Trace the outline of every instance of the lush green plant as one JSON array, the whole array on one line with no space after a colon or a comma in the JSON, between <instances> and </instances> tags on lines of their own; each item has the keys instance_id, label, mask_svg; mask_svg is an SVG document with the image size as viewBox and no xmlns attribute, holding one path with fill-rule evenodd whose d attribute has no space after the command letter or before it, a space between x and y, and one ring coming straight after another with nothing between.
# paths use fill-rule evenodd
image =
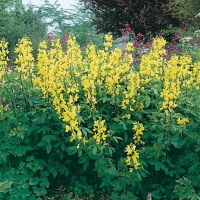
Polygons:
<instances>
[{"instance_id":1,"label":"lush green plant","mask_svg":"<svg viewBox=\"0 0 200 200\"><path fill-rule=\"evenodd\" d=\"M200 180L199 169L199 145L200 141L199 132L200 121L199 116L200 61L186 54L175 54L169 59L164 59L166 41L161 37L155 38L147 51L143 52L138 69L133 63L132 54L135 46L131 43L127 43L125 52L112 48L112 35L105 35L104 49L97 49L91 42L83 52L72 34L67 41L67 51L62 51L62 45L59 39L52 40L51 49L46 41L41 42L38 49L37 65L32 54L31 42L27 37L20 40L15 50L16 58L12 61L14 68L8 67L7 48L8 44L3 39L0 44L0 131L1 135L0 152L0 168L1 172L0 199L36 199L45 195L49 189L64 185L69 193L63 197L67 199L80 196L90 199L97 198L96 193L101 191L109 195L114 200L144 199L152 193L153 199L171 199L198 198L200 190L199 185ZM187 194L183 193L188 187Z\"/></svg>"},{"instance_id":2,"label":"lush green plant","mask_svg":"<svg viewBox=\"0 0 200 200\"><path fill-rule=\"evenodd\" d=\"M179 184L175 186L174 193L175 193L177 197L179 197L180 200L185 199L197 200L200 199L200 197L199 197L195 194L195 190L194 189L192 186L191 181L184 177L176 181Z\"/></svg>"},{"instance_id":3,"label":"lush green plant","mask_svg":"<svg viewBox=\"0 0 200 200\"><path fill-rule=\"evenodd\" d=\"M55 177L59 174L67 175L69 171L67 167L67 162L59 146L57 146L51 151L54 142L62 142L59 135L63 134L62 126L59 121L51 105L44 101L40 93L33 88L32 81L33 80L34 60L31 54L30 40L21 40L16 51L20 55L15 59L19 68L17 73L17 68L11 68L7 67L5 52L7 45L3 39L1 52L5 57L5 59L1 60L1 73L5 73L5 77L1 77L1 114L0 118L1 146L1 157L0 161L1 171L1 181L7 183L11 183L13 187L4 188L4 193L0 194L1 198L16 199L36 199L36 197L45 195L49 186L49 181L51 177ZM24 68L28 68L28 72L24 73ZM19 52L23 49L24 53ZM62 163L60 161L64 159Z\"/></svg>"}]
</instances>

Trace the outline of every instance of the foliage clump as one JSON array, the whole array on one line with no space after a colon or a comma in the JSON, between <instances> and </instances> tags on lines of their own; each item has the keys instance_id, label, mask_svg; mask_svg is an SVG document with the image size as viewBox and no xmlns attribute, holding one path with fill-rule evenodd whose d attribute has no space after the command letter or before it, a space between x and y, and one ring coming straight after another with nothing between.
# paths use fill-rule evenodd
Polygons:
<instances>
[{"instance_id":1,"label":"foliage clump","mask_svg":"<svg viewBox=\"0 0 200 200\"><path fill-rule=\"evenodd\" d=\"M24 38L19 41L15 50L16 55L12 67L8 66L7 50L8 44L4 39L0 44L0 128L1 138L0 149L1 155L0 160L1 178L0 189L0 197L11 199L36 199L45 195L50 188L57 182L61 185L70 186L68 191L81 196L87 194L89 199L95 198L94 191L101 191L107 193L113 199L145 199L147 195L156 199L171 199L189 197L198 198L200 177L199 172L199 121L200 104L199 100L200 78L200 62L196 54L195 59L186 53L172 55L166 59L167 51L165 47L167 43L163 37L156 37L149 48L142 54L139 67L134 64L133 56L135 48L133 43L128 42L124 53L118 48L112 49L113 38L111 34L106 34L102 49L98 49L91 42L83 52L76 41L75 36L70 35L67 41L67 50L63 52L63 46L58 38L52 39L50 49L47 41L40 42L36 63L32 53L31 42L29 38ZM187 195L179 192L184 185L190 189ZM180 182L184 175L184 183Z\"/></svg>"}]
</instances>

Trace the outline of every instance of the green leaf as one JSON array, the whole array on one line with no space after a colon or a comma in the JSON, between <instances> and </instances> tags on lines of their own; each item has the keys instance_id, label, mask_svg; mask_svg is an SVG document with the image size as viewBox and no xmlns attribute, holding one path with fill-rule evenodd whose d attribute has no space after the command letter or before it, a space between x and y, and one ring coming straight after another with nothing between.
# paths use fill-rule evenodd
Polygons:
<instances>
[{"instance_id":1,"label":"green leaf","mask_svg":"<svg viewBox=\"0 0 200 200\"><path fill-rule=\"evenodd\" d=\"M137 171L137 176L139 180L142 180L141 174Z\"/></svg>"},{"instance_id":2,"label":"green leaf","mask_svg":"<svg viewBox=\"0 0 200 200\"><path fill-rule=\"evenodd\" d=\"M155 168L156 170L160 170L161 166L161 163L160 162L156 162L155 164Z\"/></svg>"},{"instance_id":3,"label":"green leaf","mask_svg":"<svg viewBox=\"0 0 200 200\"><path fill-rule=\"evenodd\" d=\"M159 190L163 193L165 193L165 188L161 185L160 184Z\"/></svg>"},{"instance_id":4,"label":"green leaf","mask_svg":"<svg viewBox=\"0 0 200 200\"><path fill-rule=\"evenodd\" d=\"M47 153L49 154L52 148L51 142L50 144L49 142L46 146Z\"/></svg>"},{"instance_id":5,"label":"green leaf","mask_svg":"<svg viewBox=\"0 0 200 200\"><path fill-rule=\"evenodd\" d=\"M126 130L127 130L127 127L125 123L123 121L122 123L123 129Z\"/></svg>"},{"instance_id":6,"label":"green leaf","mask_svg":"<svg viewBox=\"0 0 200 200\"><path fill-rule=\"evenodd\" d=\"M93 131L85 127L82 129L85 129L88 133L93 134Z\"/></svg>"},{"instance_id":7,"label":"green leaf","mask_svg":"<svg viewBox=\"0 0 200 200\"><path fill-rule=\"evenodd\" d=\"M87 136L87 131L83 128L81 129L84 135Z\"/></svg>"},{"instance_id":8,"label":"green leaf","mask_svg":"<svg viewBox=\"0 0 200 200\"><path fill-rule=\"evenodd\" d=\"M82 149L78 149L78 156L81 157L82 155Z\"/></svg>"},{"instance_id":9,"label":"green leaf","mask_svg":"<svg viewBox=\"0 0 200 200\"><path fill-rule=\"evenodd\" d=\"M29 181L29 185L34 186L32 185L37 185L40 181L41 180L37 177L33 178L32 177Z\"/></svg>"},{"instance_id":10,"label":"green leaf","mask_svg":"<svg viewBox=\"0 0 200 200\"><path fill-rule=\"evenodd\" d=\"M58 171L57 170L53 170L52 173L52 174L55 179L58 173Z\"/></svg>"},{"instance_id":11,"label":"green leaf","mask_svg":"<svg viewBox=\"0 0 200 200\"><path fill-rule=\"evenodd\" d=\"M48 142L48 144L51 140L55 140L54 141L58 139L56 135L46 135L42 137L42 140Z\"/></svg>"},{"instance_id":12,"label":"green leaf","mask_svg":"<svg viewBox=\"0 0 200 200\"><path fill-rule=\"evenodd\" d=\"M97 146L94 146L93 150L93 154L96 155L97 151Z\"/></svg>"},{"instance_id":13,"label":"green leaf","mask_svg":"<svg viewBox=\"0 0 200 200\"><path fill-rule=\"evenodd\" d=\"M158 95L158 89L154 88L153 87L154 94L157 95Z\"/></svg>"},{"instance_id":14,"label":"green leaf","mask_svg":"<svg viewBox=\"0 0 200 200\"><path fill-rule=\"evenodd\" d=\"M38 143L37 146L40 147L46 146L47 142L46 141L42 141Z\"/></svg>"},{"instance_id":15,"label":"green leaf","mask_svg":"<svg viewBox=\"0 0 200 200\"><path fill-rule=\"evenodd\" d=\"M161 169L162 169L167 172L168 170L168 169L164 164L160 163L160 165Z\"/></svg>"},{"instance_id":16,"label":"green leaf","mask_svg":"<svg viewBox=\"0 0 200 200\"><path fill-rule=\"evenodd\" d=\"M27 162L34 161L35 160L34 156L28 156L26 160Z\"/></svg>"},{"instance_id":17,"label":"green leaf","mask_svg":"<svg viewBox=\"0 0 200 200\"><path fill-rule=\"evenodd\" d=\"M153 184L152 183L151 188L157 188L161 185L159 184Z\"/></svg>"},{"instance_id":18,"label":"green leaf","mask_svg":"<svg viewBox=\"0 0 200 200\"><path fill-rule=\"evenodd\" d=\"M27 151L30 151L34 149L30 146L19 146L15 149L14 153L18 156L22 156L25 155Z\"/></svg>"},{"instance_id":19,"label":"green leaf","mask_svg":"<svg viewBox=\"0 0 200 200\"><path fill-rule=\"evenodd\" d=\"M76 146L72 146L72 147L67 148L68 155L72 155L76 153L78 149L77 148Z\"/></svg>"},{"instance_id":20,"label":"green leaf","mask_svg":"<svg viewBox=\"0 0 200 200\"><path fill-rule=\"evenodd\" d=\"M0 182L0 193L5 193L6 191L4 190L6 190L10 188L11 188L11 187L14 182L12 181L8 181L4 182Z\"/></svg>"},{"instance_id":21,"label":"green leaf","mask_svg":"<svg viewBox=\"0 0 200 200\"><path fill-rule=\"evenodd\" d=\"M180 139L179 134L175 134L171 139L172 140L170 140L172 145L176 148L180 148L184 145L186 141L182 139Z\"/></svg>"},{"instance_id":22,"label":"green leaf","mask_svg":"<svg viewBox=\"0 0 200 200\"><path fill-rule=\"evenodd\" d=\"M118 140L124 140L120 137L113 136L113 140L117 143L118 143Z\"/></svg>"},{"instance_id":23,"label":"green leaf","mask_svg":"<svg viewBox=\"0 0 200 200\"><path fill-rule=\"evenodd\" d=\"M61 150L64 151L66 146L65 147L65 143L63 141L61 145Z\"/></svg>"},{"instance_id":24,"label":"green leaf","mask_svg":"<svg viewBox=\"0 0 200 200\"><path fill-rule=\"evenodd\" d=\"M33 120L32 118L32 122L36 122L34 123L39 122L38 124L41 124L41 116L37 117L36 116Z\"/></svg>"},{"instance_id":25,"label":"green leaf","mask_svg":"<svg viewBox=\"0 0 200 200\"><path fill-rule=\"evenodd\" d=\"M33 189L33 193L34 192L36 196L44 196L47 192L45 188L43 187L37 188L37 187Z\"/></svg>"},{"instance_id":26,"label":"green leaf","mask_svg":"<svg viewBox=\"0 0 200 200\"><path fill-rule=\"evenodd\" d=\"M146 173L144 171L140 170L140 173L142 177L146 177Z\"/></svg>"},{"instance_id":27,"label":"green leaf","mask_svg":"<svg viewBox=\"0 0 200 200\"><path fill-rule=\"evenodd\" d=\"M37 96L33 96L28 99L29 103L34 104L32 103L43 105L44 104L44 100L42 99L40 98L42 97Z\"/></svg>"},{"instance_id":28,"label":"green leaf","mask_svg":"<svg viewBox=\"0 0 200 200\"><path fill-rule=\"evenodd\" d=\"M147 98L145 102L145 106L148 107L150 106L150 102L151 104L150 98Z\"/></svg>"}]
</instances>

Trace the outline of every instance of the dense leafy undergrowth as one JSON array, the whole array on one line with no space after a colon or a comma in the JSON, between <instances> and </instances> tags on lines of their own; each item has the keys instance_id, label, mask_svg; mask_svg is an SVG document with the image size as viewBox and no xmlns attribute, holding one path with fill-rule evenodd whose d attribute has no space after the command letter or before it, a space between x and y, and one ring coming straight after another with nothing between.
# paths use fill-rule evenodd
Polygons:
<instances>
[{"instance_id":1,"label":"dense leafy undergrowth","mask_svg":"<svg viewBox=\"0 0 200 200\"><path fill-rule=\"evenodd\" d=\"M52 199L52 193L55 199L118 199L123 200L152 198L156 199L199 199L200 193L200 126L200 100L199 92L200 84L199 37L181 39L178 34L170 44L161 36L153 39L148 43L144 44L141 35L135 36L134 43L128 42L124 52L117 48L112 48L112 35L105 35L104 49L99 50L91 43L82 51L74 36L68 36L66 50L57 38L52 39L50 47L45 40L39 44L37 62L32 55L31 41L27 38L21 39L15 49L16 57L7 58L7 42L3 39L0 44L0 188L0 199L16 200L21 199Z\"/></svg>"}]
</instances>

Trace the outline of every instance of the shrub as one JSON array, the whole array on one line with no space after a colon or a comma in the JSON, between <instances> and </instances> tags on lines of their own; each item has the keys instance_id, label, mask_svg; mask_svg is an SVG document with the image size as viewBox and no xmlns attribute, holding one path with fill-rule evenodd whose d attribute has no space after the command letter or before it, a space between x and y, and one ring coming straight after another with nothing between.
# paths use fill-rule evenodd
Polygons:
<instances>
[{"instance_id":1,"label":"shrub","mask_svg":"<svg viewBox=\"0 0 200 200\"><path fill-rule=\"evenodd\" d=\"M195 17L199 11L199 0L182 1L176 0L166 0L162 1L156 0L147 1L143 0L109 0L111 1L103 0L78 0L84 4L85 8L95 13L96 19L93 19L93 23L97 28L98 32L103 33L112 32L115 38L121 36L120 31L121 27L125 24L130 24L132 28L136 34L140 33L144 35L151 33L155 35L155 34L160 32L161 30L168 29L169 25L180 28L186 28L199 24L197 19Z\"/></svg>"},{"instance_id":2,"label":"shrub","mask_svg":"<svg viewBox=\"0 0 200 200\"><path fill-rule=\"evenodd\" d=\"M62 45L59 39L53 39L49 50L47 41L40 42L36 65L32 55L31 41L27 38L20 39L15 51L14 68L7 67L7 44L4 39L0 44L0 81L0 129L1 135L0 152L1 184L8 183L10 187L6 187L0 195L1 198L14 199L35 199L45 195L49 187L55 187L55 183L66 186L71 185L68 189L79 195L86 193L89 199L95 198L94 191L101 191L109 194L112 199L144 199L152 193L153 199L176 199L182 195L178 191L182 187L180 181L183 176L187 178L185 182L191 192L187 194L187 198L199 196L199 184L200 180L199 171L199 113L200 61L196 60L186 54L173 55L169 60L162 58L166 53L165 47L166 41L161 37L156 37L148 51L141 56L140 67L136 68L133 63L132 54L134 50L134 44L127 43L125 54L118 48L112 49L112 36L107 34L104 41L104 49L98 50L92 43L82 52L73 35L69 36L67 43L67 51L62 51Z\"/></svg>"},{"instance_id":3,"label":"shrub","mask_svg":"<svg viewBox=\"0 0 200 200\"><path fill-rule=\"evenodd\" d=\"M172 12L174 17L177 18L183 22L182 24L182 28L186 28L190 27L190 28L194 27L198 29L200 26L199 20L197 17L198 14L200 9L200 1L198 0L171 0L169 8Z\"/></svg>"}]
</instances>

